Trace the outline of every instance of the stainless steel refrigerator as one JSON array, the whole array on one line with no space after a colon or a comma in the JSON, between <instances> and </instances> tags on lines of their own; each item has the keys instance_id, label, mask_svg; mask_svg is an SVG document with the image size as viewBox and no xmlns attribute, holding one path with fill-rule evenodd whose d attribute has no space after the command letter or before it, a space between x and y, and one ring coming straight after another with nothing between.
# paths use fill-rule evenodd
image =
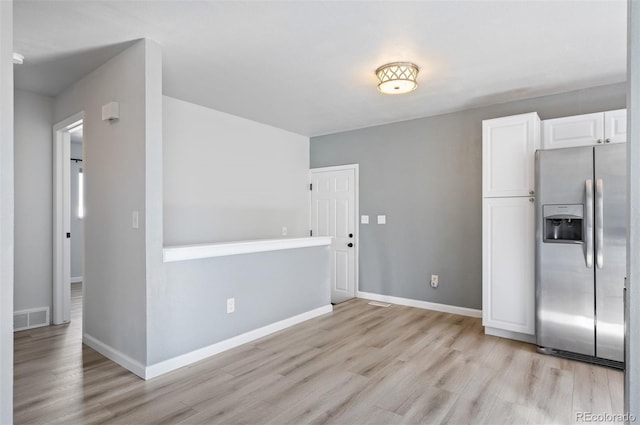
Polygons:
<instances>
[{"instance_id":1,"label":"stainless steel refrigerator","mask_svg":"<svg viewBox=\"0 0 640 425\"><path fill-rule=\"evenodd\" d=\"M626 144L614 144L592 147L584 147L537 151L536 156L536 335L540 351L621 367L624 360L624 315L623 300L626 254Z\"/></svg>"}]
</instances>

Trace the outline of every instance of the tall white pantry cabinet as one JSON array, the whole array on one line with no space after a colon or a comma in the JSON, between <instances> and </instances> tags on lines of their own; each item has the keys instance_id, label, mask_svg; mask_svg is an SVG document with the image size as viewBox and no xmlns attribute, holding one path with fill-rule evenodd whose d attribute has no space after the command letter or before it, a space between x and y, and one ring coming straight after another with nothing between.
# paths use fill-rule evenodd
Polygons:
<instances>
[{"instance_id":1,"label":"tall white pantry cabinet","mask_svg":"<svg viewBox=\"0 0 640 425\"><path fill-rule=\"evenodd\" d=\"M540 148L540 119L536 112L487 120L483 121L483 310L483 323L485 333L530 342L535 342L535 171L535 151Z\"/></svg>"}]
</instances>

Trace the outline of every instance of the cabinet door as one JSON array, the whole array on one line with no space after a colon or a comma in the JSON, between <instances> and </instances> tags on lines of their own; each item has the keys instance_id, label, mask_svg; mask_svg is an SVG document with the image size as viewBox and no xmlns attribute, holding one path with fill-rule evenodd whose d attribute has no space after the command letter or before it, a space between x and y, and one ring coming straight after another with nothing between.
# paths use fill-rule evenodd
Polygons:
<instances>
[{"instance_id":1,"label":"cabinet door","mask_svg":"<svg viewBox=\"0 0 640 425\"><path fill-rule=\"evenodd\" d=\"M594 113L547 120L543 121L543 132L542 149L548 149L563 148L595 145L604 141L604 113Z\"/></svg>"},{"instance_id":2,"label":"cabinet door","mask_svg":"<svg viewBox=\"0 0 640 425\"><path fill-rule=\"evenodd\" d=\"M533 198L523 197L511 198L484 198L483 206L483 325L493 328L533 335L535 331L535 268L535 204Z\"/></svg>"},{"instance_id":3,"label":"cabinet door","mask_svg":"<svg viewBox=\"0 0 640 425\"><path fill-rule=\"evenodd\" d=\"M534 185L534 164L535 150L539 148L540 121L537 112L483 121L483 197L528 196L533 193Z\"/></svg>"},{"instance_id":4,"label":"cabinet door","mask_svg":"<svg viewBox=\"0 0 640 425\"><path fill-rule=\"evenodd\" d=\"M608 111L604 113L604 138L606 143L623 143L627 141L626 135L627 125L627 109L619 109L621 110Z\"/></svg>"}]
</instances>

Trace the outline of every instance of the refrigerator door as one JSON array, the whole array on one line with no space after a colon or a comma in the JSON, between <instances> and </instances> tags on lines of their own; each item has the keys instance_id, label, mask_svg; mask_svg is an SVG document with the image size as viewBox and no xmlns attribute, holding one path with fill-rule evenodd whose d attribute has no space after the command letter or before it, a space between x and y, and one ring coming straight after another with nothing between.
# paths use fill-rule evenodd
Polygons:
<instances>
[{"instance_id":1,"label":"refrigerator door","mask_svg":"<svg viewBox=\"0 0 640 425\"><path fill-rule=\"evenodd\" d=\"M596 314L596 357L618 361L624 361L624 325L623 292L626 262L626 144L595 146L595 226L596 298L595 304Z\"/></svg>"},{"instance_id":2,"label":"refrigerator door","mask_svg":"<svg viewBox=\"0 0 640 425\"><path fill-rule=\"evenodd\" d=\"M593 202L593 147L539 151L536 155L536 182L537 204L536 235L536 328L537 344L542 347L594 356L595 352L594 323L594 288L593 253L586 248L591 244L593 215L588 204ZM582 228L582 240L556 240L544 237L545 223L543 212L545 205L547 212L553 211L552 205L573 209L582 207L583 213ZM550 219L546 227L555 223Z\"/></svg>"}]
</instances>

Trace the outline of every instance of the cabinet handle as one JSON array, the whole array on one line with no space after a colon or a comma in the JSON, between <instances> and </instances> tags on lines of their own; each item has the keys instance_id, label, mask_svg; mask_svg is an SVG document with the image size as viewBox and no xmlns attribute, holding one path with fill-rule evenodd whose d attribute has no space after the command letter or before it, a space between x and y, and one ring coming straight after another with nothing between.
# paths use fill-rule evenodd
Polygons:
<instances>
[{"instance_id":1,"label":"cabinet handle","mask_svg":"<svg viewBox=\"0 0 640 425\"><path fill-rule=\"evenodd\" d=\"M605 143L610 143L611 141L610 137L609 139L608 137L605 141Z\"/></svg>"},{"instance_id":2,"label":"cabinet handle","mask_svg":"<svg viewBox=\"0 0 640 425\"><path fill-rule=\"evenodd\" d=\"M597 143L600 144L602 143L602 139L597 139Z\"/></svg>"},{"instance_id":3,"label":"cabinet handle","mask_svg":"<svg viewBox=\"0 0 640 425\"><path fill-rule=\"evenodd\" d=\"M530 195L534 195L534 190L530 190L529 193Z\"/></svg>"},{"instance_id":4,"label":"cabinet handle","mask_svg":"<svg viewBox=\"0 0 640 425\"><path fill-rule=\"evenodd\" d=\"M529 202L534 202L534 198L529 198Z\"/></svg>"}]
</instances>

